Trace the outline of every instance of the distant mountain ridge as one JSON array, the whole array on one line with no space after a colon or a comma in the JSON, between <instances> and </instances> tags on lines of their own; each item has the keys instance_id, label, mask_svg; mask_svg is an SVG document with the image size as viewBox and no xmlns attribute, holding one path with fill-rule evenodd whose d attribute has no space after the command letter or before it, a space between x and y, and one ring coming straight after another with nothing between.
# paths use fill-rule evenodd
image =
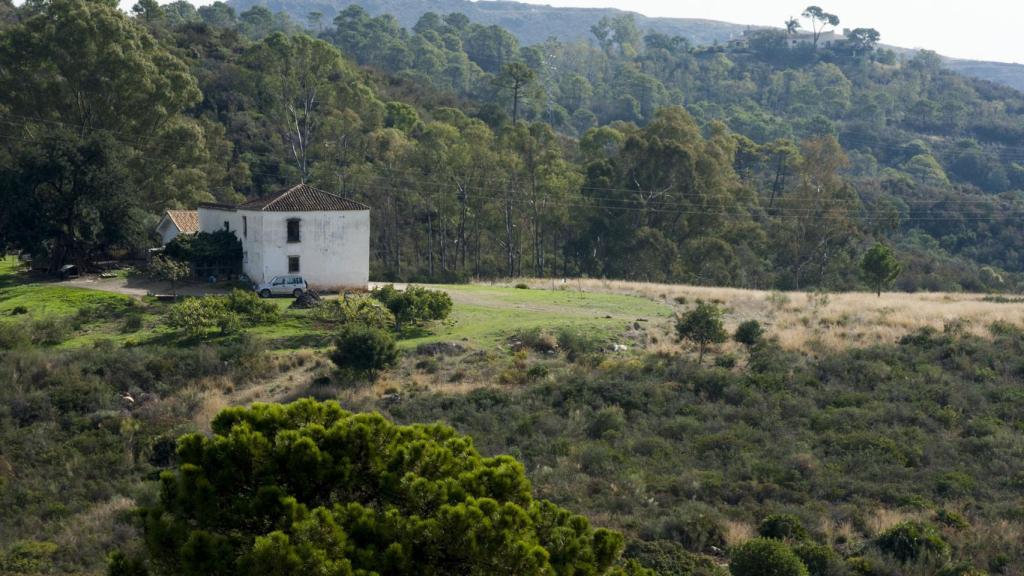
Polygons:
<instances>
[{"instance_id":1,"label":"distant mountain ridge","mask_svg":"<svg viewBox=\"0 0 1024 576\"><path fill-rule=\"evenodd\" d=\"M426 11L441 14L461 12L475 22L488 25L498 25L512 33L525 45L536 44L553 37L563 41L588 40L591 36L590 27L603 17L621 15L624 11L612 8L573 8L557 7L502 0L227 0L239 13L259 4L275 12L285 12L298 23L305 24L309 13L320 12L328 23L341 11L353 4L360 5L371 15L391 14L405 27L412 27ZM741 36L744 30L757 27L705 19L650 17L634 13L638 28L687 38L695 45L721 44ZM1018 64L943 58L949 68L965 75L1006 85L1024 92L1024 65Z\"/></svg>"}]
</instances>

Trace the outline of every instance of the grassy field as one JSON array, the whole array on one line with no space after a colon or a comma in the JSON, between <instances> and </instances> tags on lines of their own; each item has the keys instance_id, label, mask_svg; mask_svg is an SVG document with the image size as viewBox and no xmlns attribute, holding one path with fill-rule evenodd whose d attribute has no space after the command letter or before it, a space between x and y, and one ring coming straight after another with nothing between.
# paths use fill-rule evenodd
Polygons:
<instances>
[{"instance_id":1,"label":"grassy field","mask_svg":"<svg viewBox=\"0 0 1024 576\"><path fill-rule=\"evenodd\" d=\"M452 298L454 306L450 319L441 325L432 327L428 333L404 340L400 344L408 349L423 343L442 341L464 341L486 347L492 346L506 339L517 331L534 329L549 330L569 326L601 338L610 338L623 331L626 326L638 320L660 321L670 317L672 310L670 306L642 297L602 292L582 292L566 290L517 289L510 287L477 284L434 286L430 288L445 290Z\"/></svg>"},{"instance_id":2,"label":"grassy field","mask_svg":"<svg viewBox=\"0 0 1024 576\"><path fill-rule=\"evenodd\" d=\"M983 294L961 293L884 293L879 297L874 294L854 292L836 293L775 292L725 288L586 279L572 282L573 288L595 293L627 295L682 307L700 300L716 302L726 308L725 323L730 332L744 320L757 319L787 349L811 353L894 342L903 336L926 326L941 330L950 322L960 323L968 333L985 336L993 322L1000 321L1024 328L1024 300L1012 296L996 297ZM519 280L534 288L549 288L552 281L541 279ZM659 345L670 346L670 338L662 338Z\"/></svg>"},{"instance_id":3,"label":"grassy field","mask_svg":"<svg viewBox=\"0 0 1024 576\"><path fill-rule=\"evenodd\" d=\"M918 294L883 293L880 297L864 293L792 293L600 280L578 280L564 283L541 279L518 280L530 289L516 289L512 283L429 286L449 293L455 305L448 321L405 333L400 345L405 350L430 342L462 342L478 348L492 348L520 330L553 330L568 326L609 341L641 318L653 347L671 351L687 350L673 340L671 316L700 300L714 301L726 309L726 328L731 330L744 320L757 319L787 349L810 353L891 342L926 325L938 329L953 321L972 334L985 335L993 322L1000 321L1024 327L1024 302L1013 298L994 298L981 294L922 293ZM55 283L18 272L15 258L0 259L0 325L43 320L74 320L74 331L59 344L63 347L84 347L105 339L117 344L169 343L174 337L161 323L165 305L140 297ZM319 349L328 343L332 327L315 324L307 311L288 309L292 298L273 299L283 312L280 321L247 330L276 350ZM142 318L142 329L126 331L121 317L129 312ZM106 311L106 314L87 314L83 310ZM733 345L725 344L723 351L732 351Z\"/></svg>"},{"instance_id":4,"label":"grassy field","mask_svg":"<svg viewBox=\"0 0 1024 576\"><path fill-rule=\"evenodd\" d=\"M518 331L535 329L552 330L568 326L602 339L610 339L638 320L662 323L671 315L672 306L641 296L597 291L518 289L512 287L479 285L440 285L430 287L448 292L454 303L452 314L445 322L407 332L399 345L405 350L430 342L461 342L476 348L492 348ZM65 348L89 347L102 339L116 344L172 343L174 335L161 321L167 305L152 300L101 290L69 286L18 272L14 258L0 260L0 325L13 325L24 322L68 322L72 327L58 346ZM313 322L308 311L290 309L292 298L276 298L271 301L283 311L280 320L272 324L251 327L248 332L279 350L323 347L329 339L331 328ZM124 320L129 314L141 318L141 327L126 331Z\"/></svg>"}]
</instances>

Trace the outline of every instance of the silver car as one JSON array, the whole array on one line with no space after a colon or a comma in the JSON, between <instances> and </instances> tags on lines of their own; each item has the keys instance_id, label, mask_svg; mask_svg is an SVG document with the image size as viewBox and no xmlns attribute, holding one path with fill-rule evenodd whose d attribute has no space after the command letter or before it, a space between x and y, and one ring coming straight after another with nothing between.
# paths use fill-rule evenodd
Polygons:
<instances>
[{"instance_id":1,"label":"silver car","mask_svg":"<svg viewBox=\"0 0 1024 576\"><path fill-rule=\"evenodd\" d=\"M255 290L261 297L266 298L277 295L290 295L297 298L308 290L308 285L302 276L296 275L286 275L284 276L276 276L269 281L260 285L255 286Z\"/></svg>"}]
</instances>

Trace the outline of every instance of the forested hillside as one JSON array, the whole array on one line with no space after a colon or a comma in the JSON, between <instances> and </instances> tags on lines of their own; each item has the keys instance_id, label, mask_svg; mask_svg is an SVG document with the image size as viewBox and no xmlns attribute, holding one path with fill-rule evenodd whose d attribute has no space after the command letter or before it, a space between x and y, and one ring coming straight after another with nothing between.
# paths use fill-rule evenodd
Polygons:
<instances>
[{"instance_id":1,"label":"forested hillside","mask_svg":"<svg viewBox=\"0 0 1024 576\"><path fill-rule=\"evenodd\" d=\"M221 2L197 10L187 3L140 2L129 18L100 1L62 0L8 8L0 49L0 115L6 129L0 167L4 198L3 244L49 258L51 266L146 247L155 216L164 208L259 195L300 180L369 203L374 211L372 273L377 278L432 280L521 275L596 276L755 287L846 289L863 287L856 261L878 240L894 244L905 265L898 287L909 290L1007 290L1017 288L1021 272L1024 94L949 72L931 52L901 65L869 29L835 45L787 47L785 32L762 31L731 47L701 48L678 36L643 34L631 17L605 18L592 30L597 44L552 42L524 47L502 27L478 25L462 14L427 14L411 29L351 6L330 23L310 15L320 38L315 40L285 16L257 7L240 14Z\"/></svg>"},{"instance_id":2,"label":"forested hillside","mask_svg":"<svg viewBox=\"0 0 1024 576\"><path fill-rule=\"evenodd\" d=\"M308 23L307 16L314 11L323 14L324 22L328 22L352 5L361 7L373 16L392 15L406 28L412 28L426 12L444 14L456 12L464 14L474 22L484 25L497 25L509 31L521 42L526 45L542 43L552 37L565 41L589 40L591 26L604 17L613 18L624 13L620 10L609 8L564 8L507 1L431 0L301 0L295 1L229 0L228 4L240 13L259 5L275 12L283 12L302 25L318 28L315 23ZM634 13L638 25L644 29L676 36L683 36L698 44L720 44L741 36L745 25L701 19L679 18L650 18Z\"/></svg>"},{"instance_id":3,"label":"forested hillside","mask_svg":"<svg viewBox=\"0 0 1024 576\"><path fill-rule=\"evenodd\" d=\"M429 0L301 0L286 1L248 0L229 0L228 4L240 12L259 6L286 13L300 24L319 31L320 25L307 19L310 13L322 14L321 21L327 22L351 5L360 6L373 16L389 14L395 17L402 26L410 28L427 12L442 14L457 12L465 14L476 23L504 27L525 45L540 44L552 37L564 42L591 41L591 28L603 18L614 18L628 13L615 9L558 7L509 1ZM695 45L724 44L739 37L750 27L742 24L687 18L653 18L629 12L641 30L686 38ZM943 58L946 67L971 77L1003 84L1024 91L1024 65ZM911 55L917 50L897 49Z\"/></svg>"}]
</instances>

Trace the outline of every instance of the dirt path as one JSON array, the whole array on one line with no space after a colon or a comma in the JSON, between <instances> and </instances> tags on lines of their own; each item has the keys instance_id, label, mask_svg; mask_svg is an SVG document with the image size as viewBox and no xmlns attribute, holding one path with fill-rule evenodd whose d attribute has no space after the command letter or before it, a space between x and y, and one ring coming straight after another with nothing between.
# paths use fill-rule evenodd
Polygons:
<instances>
[{"instance_id":1,"label":"dirt path","mask_svg":"<svg viewBox=\"0 0 1024 576\"><path fill-rule=\"evenodd\" d=\"M101 278L95 275L89 275L79 278L62 281L59 285L97 290L127 295L139 298L152 294L167 294L172 292L170 283L132 277ZM210 294L227 293L225 289L207 284L199 283L188 283L186 284L179 284L174 288L178 294L188 296L199 296Z\"/></svg>"}]
</instances>

